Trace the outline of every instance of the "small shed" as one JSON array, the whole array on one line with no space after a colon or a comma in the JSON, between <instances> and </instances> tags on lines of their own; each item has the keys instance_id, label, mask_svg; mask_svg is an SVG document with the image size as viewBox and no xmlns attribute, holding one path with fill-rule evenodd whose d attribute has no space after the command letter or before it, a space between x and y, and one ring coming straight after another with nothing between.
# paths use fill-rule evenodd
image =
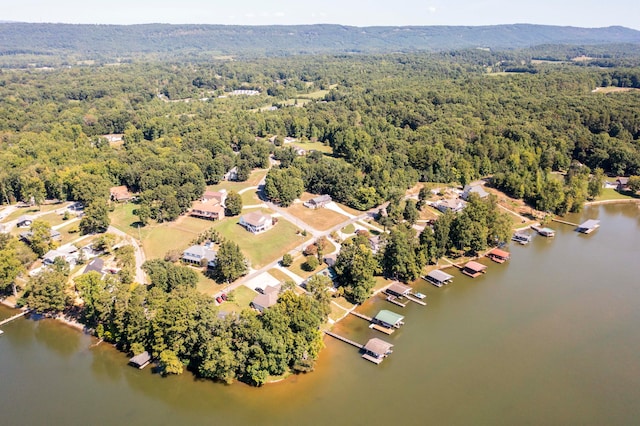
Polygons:
<instances>
[{"instance_id":1,"label":"small shed","mask_svg":"<svg viewBox=\"0 0 640 426\"><path fill-rule=\"evenodd\" d=\"M470 261L463 267L462 272L463 273L473 278L474 278L486 272L486 270L487 266L484 265L474 261Z\"/></svg>"},{"instance_id":2,"label":"small shed","mask_svg":"<svg viewBox=\"0 0 640 426\"><path fill-rule=\"evenodd\" d=\"M392 353L391 347L395 346L381 339L377 338L371 338L363 348L364 353L361 357L377 364L380 364L385 357L391 353Z\"/></svg>"},{"instance_id":3,"label":"small shed","mask_svg":"<svg viewBox=\"0 0 640 426\"><path fill-rule=\"evenodd\" d=\"M136 355L129 360L129 364L137 368L142 369L148 365L151 361L151 357L149 353L145 350L143 353Z\"/></svg>"},{"instance_id":4,"label":"small shed","mask_svg":"<svg viewBox=\"0 0 640 426\"><path fill-rule=\"evenodd\" d=\"M453 276L444 272L440 270L433 270L427 274L424 278L427 281L431 283L437 287L441 287L452 282Z\"/></svg>"},{"instance_id":5,"label":"small shed","mask_svg":"<svg viewBox=\"0 0 640 426\"><path fill-rule=\"evenodd\" d=\"M576 230L581 233L588 234L599 228L599 220L595 220L591 219L584 222L577 227Z\"/></svg>"},{"instance_id":6,"label":"small shed","mask_svg":"<svg viewBox=\"0 0 640 426\"><path fill-rule=\"evenodd\" d=\"M506 251L496 248L495 248L487 253L487 257L488 257L495 262L499 263L503 263L510 259L510 253Z\"/></svg>"},{"instance_id":7,"label":"small shed","mask_svg":"<svg viewBox=\"0 0 640 426\"><path fill-rule=\"evenodd\" d=\"M16 224L17 227L27 227L31 226L31 225L35 219L33 216L28 215L24 215L20 217L19 217Z\"/></svg>"},{"instance_id":8,"label":"small shed","mask_svg":"<svg viewBox=\"0 0 640 426\"><path fill-rule=\"evenodd\" d=\"M386 293L393 296L400 297L408 295L411 291L411 287L396 281L391 286L386 289Z\"/></svg>"},{"instance_id":9,"label":"small shed","mask_svg":"<svg viewBox=\"0 0 640 426\"><path fill-rule=\"evenodd\" d=\"M391 327L398 328L405 323L403 321L404 316L391 311L385 310L381 310L373 319L376 323L386 328L393 328Z\"/></svg>"}]
</instances>

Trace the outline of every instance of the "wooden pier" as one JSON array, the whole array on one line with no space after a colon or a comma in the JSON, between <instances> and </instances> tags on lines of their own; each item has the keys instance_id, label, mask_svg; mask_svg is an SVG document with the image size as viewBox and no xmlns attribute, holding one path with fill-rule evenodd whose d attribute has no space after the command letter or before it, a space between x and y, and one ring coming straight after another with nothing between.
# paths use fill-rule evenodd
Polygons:
<instances>
[{"instance_id":1,"label":"wooden pier","mask_svg":"<svg viewBox=\"0 0 640 426\"><path fill-rule=\"evenodd\" d=\"M10 323L10 322L26 315L31 312L29 311L31 310L27 310L20 312L20 313L13 316L4 320L0 321L0 326Z\"/></svg>"},{"instance_id":2,"label":"wooden pier","mask_svg":"<svg viewBox=\"0 0 640 426\"><path fill-rule=\"evenodd\" d=\"M388 335L392 334L395 330L396 329L391 328L387 328L377 324L373 323L371 324L370 324L369 328L379 331Z\"/></svg>"},{"instance_id":3,"label":"wooden pier","mask_svg":"<svg viewBox=\"0 0 640 426\"><path fill-rule=\"evenodd\" d=\"M552 221L576 227L580 226L579 225L575 223L570 222L555 218L553 218Z\"/></svg>"},{"instance_id":4,"label":"wooden pier","mask_svg":"<svg viewBox=\"0 0 640 426\"><path fill-rule=\"evenodd\" d=\"M324 331L324 333L338 340L342 341L358 348L359 349L363 349L365 345L362 345L356 342L351 340L332 332L328 331Z\"/></svg>"},{"instance_id":5,"label":"wooden pier","mask_svg":"<svg viewBox=\"0 0 640 426\"><path fill-rule=\"evenodd\" d=\"M385 300L396 305L404 308L405 306L406 308L406 303L403 303L399 301L397 296L391 295L387 295L386 299Z\"/></svg>"},{"instance_id":6,"label":"wooden pier","mask_svg":"<svg viewBox=\"0 0 640 426\"><path fill-rule=\"evenodd\" d=\"M413 297L410 295L405 295L406 298L410 301L418 304L423 306L427 306L427 303L423 301Z\"/></svg>"},{"instance_id":7,"label":"wooden pier","mask_svg":"<svg viewBox=\"0 0 640 426\"><path fill-rule=\"evenodd\" d=\"M374 319L370 317L352 310L349 313L355 316L365 320L369 322L372 322L373 320Z\"/></svg>"}]
</instances>

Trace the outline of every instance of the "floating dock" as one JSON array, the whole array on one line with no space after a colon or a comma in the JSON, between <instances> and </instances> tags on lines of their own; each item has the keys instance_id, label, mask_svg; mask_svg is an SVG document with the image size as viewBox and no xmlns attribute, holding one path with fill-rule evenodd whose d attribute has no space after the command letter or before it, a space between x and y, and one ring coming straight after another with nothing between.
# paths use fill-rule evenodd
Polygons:
<instances>
[{"instance_id":1,"label":"floating dock","mask_svg":"<svg viewBox=\"0 0 640 426\"><path fill-rule=\"evenodd\" d=\"M422 300L413 297L413 295L405 295L406 298L410 301L420 305L425 306L428 304Z\"/></svg>"},{"instance_id":2,"label":"floating dock","mask_svg":"<svg viewBox=\"0 0 640 426\"><path fill-rule=\"evenodd\" d=\"M600 227L599 220L587 220L581 224L576 226L576 231L577 231L584 234L589 234L594 231Z\"/></svg>"},{"instance_id":3,"label":"floating dock","mask_svg":"<svg viewBox=\"0 0 640 426\"><path fill-rule=\"evenodd\" d=\"M559 223L568 225L576 227L580 226L579 225L575 223L570 222L555 218L553 218L552 221Z\"/></svg>"},{"instance_id":4,"label":"floating dock","mask_svg":"<svg viewBox=\"0 0 640 426\"><path fill-rule=\"evenodd\" d=\"M397 296L393 295L387 295L386 299L385 300L391 303L404 308L405 306L406 308L406 303L402 303Z\"/></svg>"}]
</instances>

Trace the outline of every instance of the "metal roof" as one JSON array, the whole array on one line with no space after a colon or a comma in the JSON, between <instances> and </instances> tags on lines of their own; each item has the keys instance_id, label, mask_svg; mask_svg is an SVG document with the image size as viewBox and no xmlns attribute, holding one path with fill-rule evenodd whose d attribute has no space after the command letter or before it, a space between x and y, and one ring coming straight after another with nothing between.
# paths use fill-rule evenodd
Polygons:
<instances>
[{"instance_id":1,"label":"metal roof","mask_svg":"<svg viewBox=\"0 0 640 426\"><path fill-rule=\"evenodd\" d=\"M401 315L391 311L385 310L381 310L375 317L376 320L389 324L394 325L403 320L404 316Z\"/></svg>"},{"instance_id":2,"label":"metal roof","mask_svg":"<svg viewBox=\"0 0 640 426\"><path fill-rule=\"evenodd\" d=\"M595 228L599 226L599 220L595 220L591 219L584 222L580 225L579 226L580 229L590 229Z\"/></svg>"},{"instance_id":3,"label":"metal roof","mask_svg":"<svg viewBox=\"0 0 640 426\"><path fill-rule=\"evenodd\" d=\"M436 270L429 272L427 275L427 277L431 278L439 282L444 282L453 279L453 276L446 273L440 270Z\"/></svg>"},{"instance_id":4,"label":"metal roof","mask_svg":"<svg viewBox=\"0 0 640 426\"><path fill-rule=\"evenodd\" d=\"M381 339L377 338L371 338L364 347L364 351L365 350L374 354L378 356L382 356L388 353L389 351L394 345L387 342Z\"/></svg>"}]
</instances>

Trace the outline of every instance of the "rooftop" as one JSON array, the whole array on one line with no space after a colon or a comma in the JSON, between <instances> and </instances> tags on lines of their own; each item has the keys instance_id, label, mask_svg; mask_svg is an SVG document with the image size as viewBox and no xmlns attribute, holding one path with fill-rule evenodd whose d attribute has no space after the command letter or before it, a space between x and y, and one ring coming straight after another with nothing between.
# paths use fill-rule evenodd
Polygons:
<instances>
[{"instance_id":1,"label":"rooftop","mask_svg":"<svg viewBox=\"0 0 640 426\"><path fill-rule=\"evenodd\" d=\"M470 270L477 271L482 271L488 267L484 265L474 261L469 261L465 266L465 268Z\"/></svg>"},{"instance_id":2,"label":"rooftop","mask_svg":"<svg viewBox=\"0 0 640 426\"><path fill-rule=\"evenodd\" d=\"M427 274L427 276L437 281L442 282L447 281L453 279L453 276L443 271L439 270L433 270Z\"/></svg>"},{"instance_id":3,"label":"rooftop","mask_svg":"<svg viewBox=\"0 0 640 426\"><path fill-rule=\"evenodd\" d=\"M373 338L368 341L364 347L364 350L375 354L381 356L387 354L394 345L387 342L381 339L377 338Z\"/></svg>"},{"instance_id":4,"label":"rooftop","mask_svg":"<svg viewBox=\"0 0 640 426\"><path fill-rule=\"evenodd\" d=\"M271 220L271 215L265 214L259 211L255 211L253 212L247 213L242 216L243 221L248 224L255 227L263 225L266 222Z\"/></svg>"},{"instance_id":5,"label":"rooftop","mask_svg":"<svg viewBox=\"0 0 640 426\"><path fill-rule=\"evenodd\" d=\"M375 317L376 320L382 322L393 325L397 324L403 320L404 316L391 311L385 310L381 310Z\"/></svg>"}]
</instances>

